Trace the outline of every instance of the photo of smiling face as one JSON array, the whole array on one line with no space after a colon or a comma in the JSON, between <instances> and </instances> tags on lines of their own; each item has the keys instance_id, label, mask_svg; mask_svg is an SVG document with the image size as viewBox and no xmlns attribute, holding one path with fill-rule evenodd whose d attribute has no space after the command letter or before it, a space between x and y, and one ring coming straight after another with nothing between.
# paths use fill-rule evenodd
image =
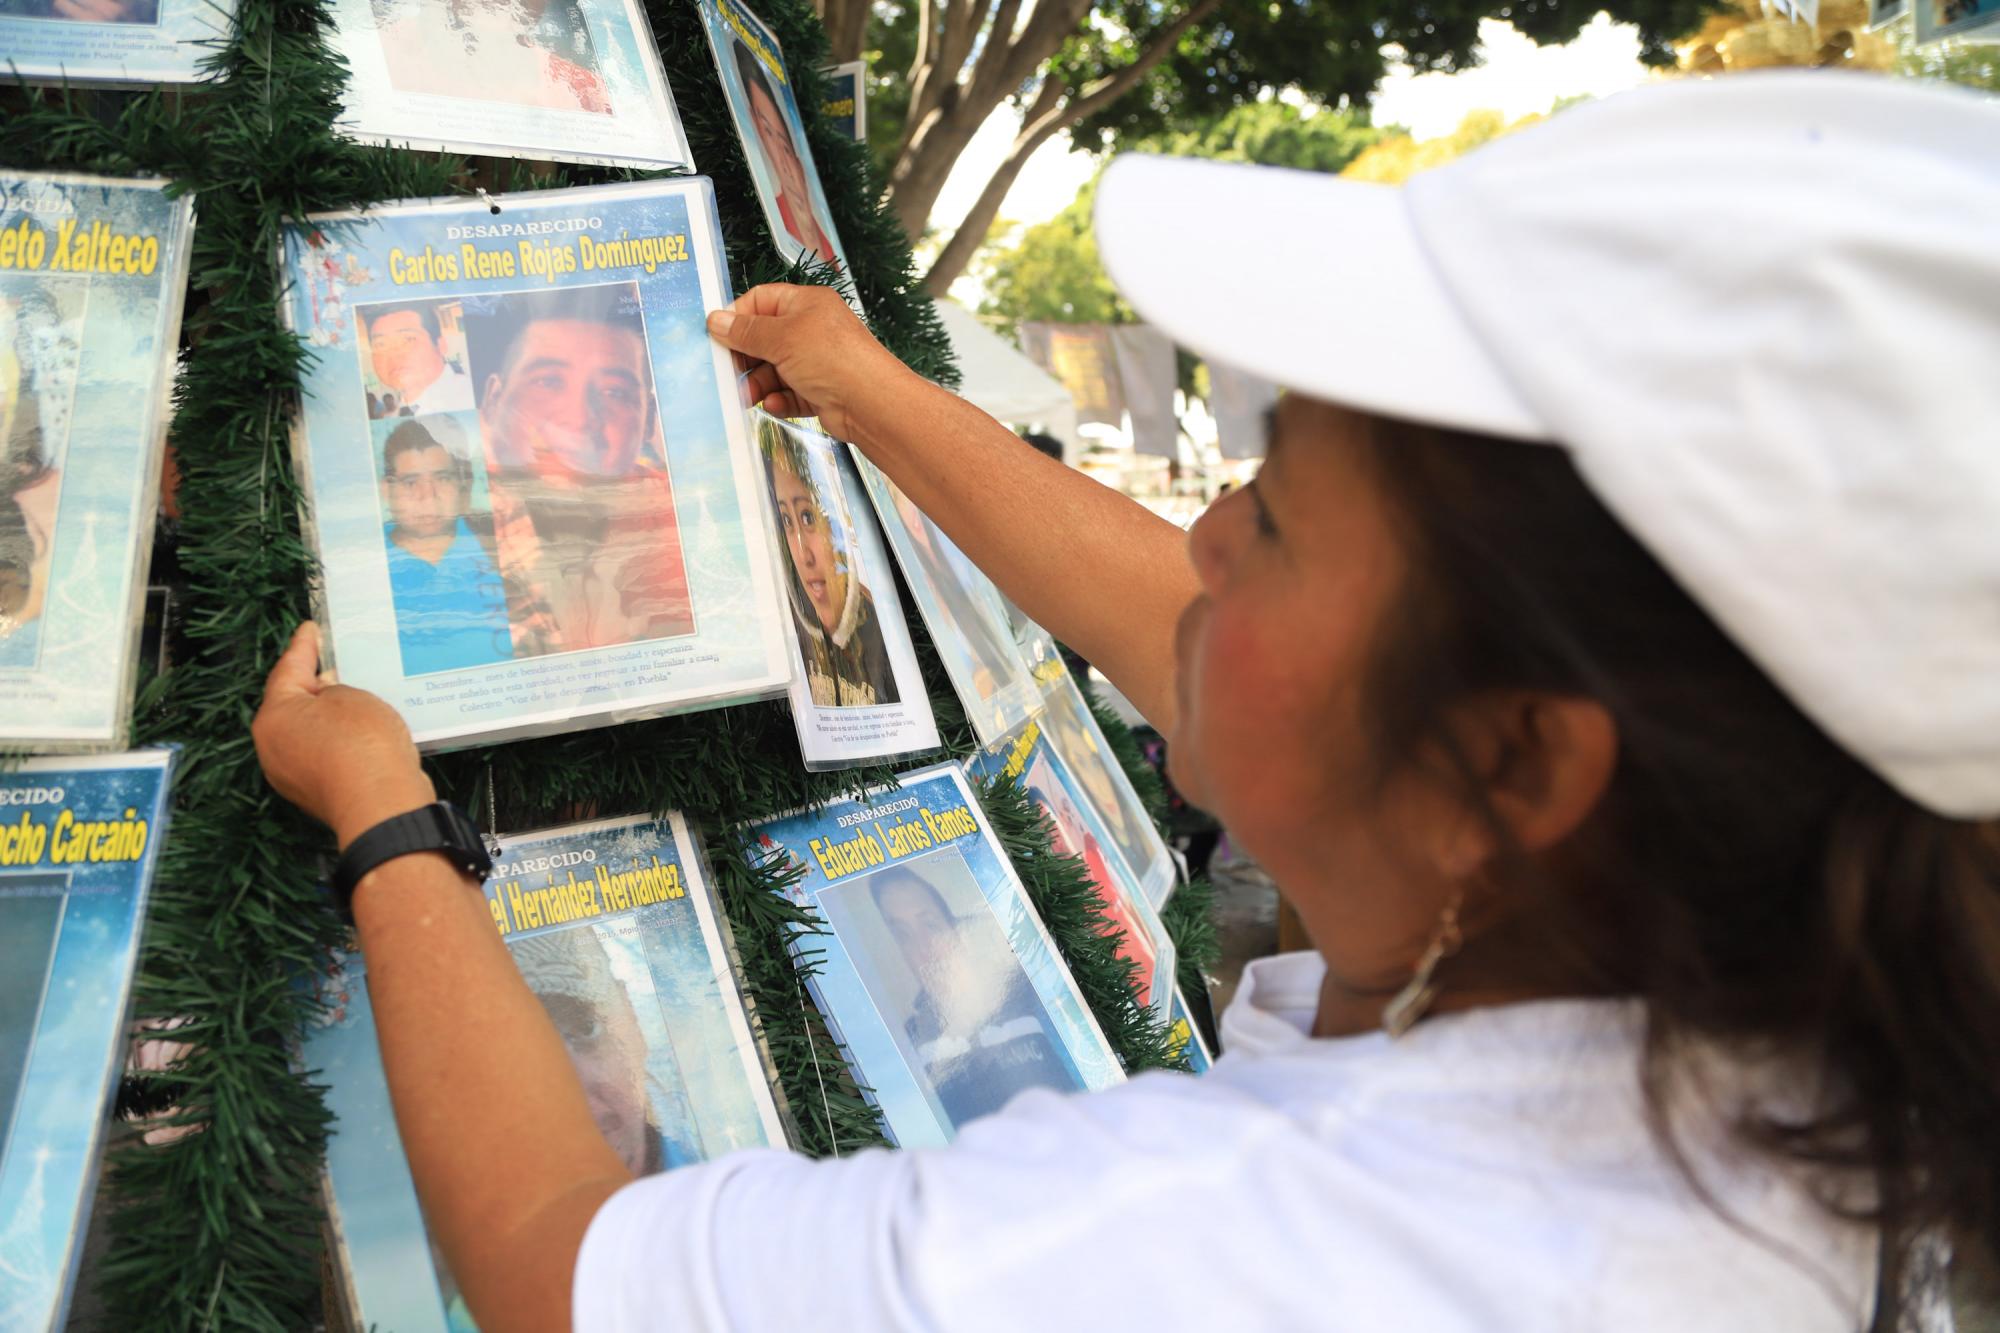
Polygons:
<instances>
[{"instance_id":1,"label":"photo of smiling face","mask_svg":"<svg viewBox=\"0 0 2000 1333\"><path fill-rule=\"evenodd\" d=\"M791 86L787 82L781 54L767 32L753 44L744 31L762 26L731 0L718 0L719 6L732 12L724 19L719 8L708 6L709 24L730 105L777 248L789 261L807 258L845 269L845 260L829 219L828 203L818 180Z\"/></svg>"},{"instance_id":2,"label":"photo of smiling face","mask_svg":"<svg viewBox=\"0 0 2000 1333\"><path fill-rule=\"evenodd\" d=\"M747 90L755 135L777 178L779 193L798 207L807 207L808 189L805 170L779 107L765 84L760 80L749 83Z\"/></svg>"},{"instance_id":3,"label":"photo of smiling face","mask_svg":"<svg viewBox=\"0 0 2000 1333\"><path fill-rule=\"evenodd\" d=\"M444 372L444 362L434 316L419 307L394 308L375 316L368 324L368 340L372 368L377 379L407 399L416 399Z\"/></svg>"}]
</instances>

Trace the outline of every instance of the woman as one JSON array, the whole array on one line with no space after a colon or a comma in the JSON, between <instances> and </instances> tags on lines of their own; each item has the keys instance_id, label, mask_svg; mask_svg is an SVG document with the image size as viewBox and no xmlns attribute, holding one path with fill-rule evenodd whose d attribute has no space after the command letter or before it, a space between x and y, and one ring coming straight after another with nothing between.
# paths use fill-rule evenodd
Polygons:
<instances>
[{"instance_id":1,"label":"woman","mask_svg":"<svg viewBox=\"0 0 2000 1333\"><path fill-rule=\"evenodd\" d=\"M1922 1311L1936 1254L1980 1273L2000 1229L2000 542L1995 450L2000 118L1978 100L1856 77L1801 75L1668 84L1570 111L1392 193L1324 177L1212 163L1118 162L1098 189L1100 253L1137 311L1207 356L1233 355L1287 384L1263 473L1197 523L1180 564L1168 525L1034 453L971 408L900 371L829 294L752 290L710 328L753 361L753 390L770 410L811 410L895 477L1034 619L1091 659L1171 740L1175 780L1283 884L1317 950L1254 964L1221 1024L1228 1052L1202 1080L1148 1074L1091 1097L1028 1092L939 1151L807 1161L756 1153L631 1183L595 1136L552 1033L482 1052L471 1023L526 1033L535 1003L510 975L477 893L439 857L393 859L362 883L354 905L369 958L406 969L375 1005L412 1170L484 1324L583 1328L955 1327L1855 1330ZM310 631L275 670L257 737L272 782L347 838L432 795L386 706L316 680ZM497 1183L489 1140L532 1124L539 1154ZM1202 1266L1157 1226L1195 1218Z\"/></svg>"},{"instance_id":2,"label":"woman","mask_svg":"<svg viewBox=\"0 0 2000 1333\"><path fill-rule=\"evenodd\" d=\"M825 707L870 707L899 703L900 697L872 597L854 570L852 532L845 551L836 551L826 500L814 478L805 448L776 423L765 422L760 430L767 485L788 558L788 589L795 630L814 703Z\"/></svg>"}]
</instances>

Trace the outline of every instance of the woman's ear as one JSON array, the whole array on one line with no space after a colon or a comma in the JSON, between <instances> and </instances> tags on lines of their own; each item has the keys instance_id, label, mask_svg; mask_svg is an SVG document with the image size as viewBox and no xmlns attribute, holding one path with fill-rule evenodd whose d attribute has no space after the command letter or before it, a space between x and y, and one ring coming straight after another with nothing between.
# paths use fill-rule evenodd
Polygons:
<instances>
[{"instance_id":1,"label":"woman's ear","mask_svg":"<svg viewBox=\"0 0 2000 1333\"><path fill-rule=\"evenodd\" d=\"M1565 841L1589 819L1604 796L1617 767L1618 747L1617 725L1603 704L1583 696L1527 691L1502 691L1487 694L1461 710L1454 733L1467 776L1475 782L1487 806L1507 830L1513 849L1530 854L1547 850ZM1472 874L1498 851L1484 819L1468 819L1445 852L1448 873Z\"/></svg>"}]
</instances>

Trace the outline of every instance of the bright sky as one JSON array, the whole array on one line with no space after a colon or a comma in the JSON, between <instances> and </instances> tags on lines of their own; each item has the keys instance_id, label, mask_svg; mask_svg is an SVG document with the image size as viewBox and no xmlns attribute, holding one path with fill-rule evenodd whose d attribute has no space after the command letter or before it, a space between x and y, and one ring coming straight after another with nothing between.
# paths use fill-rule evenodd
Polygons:
<instances>
[{"instance_id":1,"label":"bright sky","mask_svg":"<svg viewBox=\"0 0 2000 1333\"><path fill-rule=\"evenodd\" d=\"M1470 111L1491 108L1513 117L1547 109L1558 99L1583 94L1602 96L1638 85L1649 76L1638 60L1637 30L1600 14L1571 43L1541 48L1503 21L1485 20L1480 25L1482 64L1457 75L1428 74L1414 78L1406 68L1392 68L1375 101L1377 123L1406 125L1419 139L1447 133ZM1069 204L1096 168L1089 156L1069 152L1067 135L1059 135L1041 148L1026 165L1001 208L1001 217L1028 224L1045 220ZM991 116L958 162L939 199L932 219L940 231L954 227L970 208L1019 129L1019 115L1005 105Z\"/></svg>"}]
</instances>

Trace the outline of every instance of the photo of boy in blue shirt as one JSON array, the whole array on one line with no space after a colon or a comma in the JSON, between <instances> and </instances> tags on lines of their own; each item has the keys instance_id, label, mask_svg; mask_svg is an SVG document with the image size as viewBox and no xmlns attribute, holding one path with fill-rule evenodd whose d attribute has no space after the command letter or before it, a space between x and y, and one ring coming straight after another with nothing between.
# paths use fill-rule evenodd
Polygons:
<instances>
[{"instance_id":1,"label":"photo of boy in blue shirt","mask_svg":"<svg viewBox=\"0 0 2000 1333\"><path fill-rule=\"evenodd\" d=\"M385 527L391 590L405 674L417 675L507 660L513 655L506 600L491 551L466 519L472 471L469 462L438 439L439 427L456 427L448 418L426 417L405 420L390 431L383 445L383 498L389 521Z\"/></svg>"}]
</instances>

